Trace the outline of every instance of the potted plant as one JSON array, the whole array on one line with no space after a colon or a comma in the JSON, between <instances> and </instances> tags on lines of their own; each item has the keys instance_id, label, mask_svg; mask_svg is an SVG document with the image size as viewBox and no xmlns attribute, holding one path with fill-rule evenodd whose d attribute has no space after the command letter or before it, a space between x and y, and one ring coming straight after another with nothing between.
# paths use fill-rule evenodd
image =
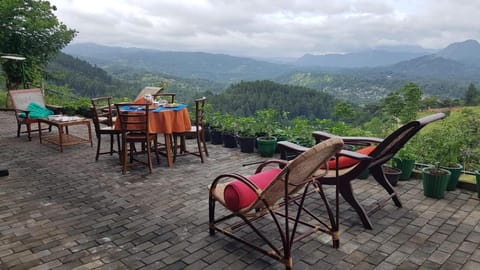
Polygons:
<instances>
[{"instance_id":1,"label":"potted plant","mask_svg":"<svg viewBox=\"0 0 480 270\"><path fill-rule=\"evenodd\" d=\"M447 170L439 168L438 166L428 166L422 170L422 180L424 192L424 196L435 198L443 198L450 178L451 172Z\"/></svg>"},{"instance_id":2,"label":"potted plant","mask_svg":"<svg viewBox=\"0 0 480 270\"><path fill-rule=\"evenodd\" d=\"M401 175L402 175L402 171L400 169L385 165L383 165L382 168L383 174L384 172L385 177L389 182L392 186L397 186L397 184L399 180Z\"/></svg>"},{"instance_id":3,"label":"potted plant","mask_svg":"<svg viewBox=\"0 0 480 270\"><path fill-rule=\"evenodd\" d=\"M241 117L236 120L236 128L237 140L240 147L241 152L248 153L253 153L255 149L255 142L256 138L255 135L257 131L257 123L254 117L250 116L251 117Z\"/></svg>"},{"instance_id":4,"label":"potted plant","mask_svg":"<svg viewBox=\"0 0 480 270\"><path fill-rule=\"evenodd\" d=\"M256 119L260 129L260 133L264 135L257 137L258 150L261 156L267 157L271 157L275 152L276 148L276 144L277 138L273 136L274 131L279 127L277 119L278 113L275 109L263 109L256 112Z\"/></svg>"},{"instance_id":5,"label":"potted plant","mask_svg":"<svg viewBox=\"0 0 480 270\"><path fill-rule=\"evenodd\" d=\"M413 170L415 166L415 160L416 156L415 151L419 147L415 147L412 143L413 143L415 139L413 139L410 141L402 147L395 156L396 157L392 158L393 167L396 168L400 169L402 172L399 178L399 180L406 180L410 179Z\"/></svg>"},{"instance_id":6,"label":"potted plant","mask_svg":"<svg viewBox=\"0 0 480 270\"><path fill-rule=\"evenodd\" d=\"M210 117L208 117L208 121L210 125L210 131L211 143L215 145L218 145L223 143L222 137L221 124L223 114L217 111L210 114L209 113Z\"/></svg>"},{"instance_id":7,"label":"potted plant","mask_svg":"<svg viewBox=\"0 0 480 270\"><path fill-rule=\"evenodd\" d=\"M223 146L227 148L233 148L237 147L237 145L235 137L235 118L232 114L224 113L220 119L220 129L222 133L222 136Z\"/></svg>"},{"instance_id":8,"label":"potted plant","mask_svg":"<svg viewBox=\"0 0 480 270\"><path fill-rule=\"evenodd\" d=\"M458 180L461 174L463 167L459 162L460 155L464 146L464 141L461 129L455 122L451 121L445 121L445 124L436 128L432 131L432 135L434 135L434 139L438 141L436 152L437 157L436 158L439 164L440 168L445 169L451 172L451 174L447 188L448 191L455 190L458 183Z\"/></svg>"}]
</instances>

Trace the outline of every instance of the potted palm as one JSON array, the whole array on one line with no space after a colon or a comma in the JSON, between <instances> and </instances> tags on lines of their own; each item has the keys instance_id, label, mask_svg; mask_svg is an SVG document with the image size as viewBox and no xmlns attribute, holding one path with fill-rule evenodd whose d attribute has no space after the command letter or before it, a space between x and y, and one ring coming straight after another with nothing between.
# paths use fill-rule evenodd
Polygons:
<instances>
[{"instance_id":1,"label":"potted palm","mask_svg":"<svg viewBox=\"0 0 480 270\"><path fill-rule=\"evenodd\" d=\"M236 120L236 128L237 140L240 147L241 152L246 153L253 153L255 149L255 143L256 137L255 135L257 131L257 123L254 117L251 116L247 117L241 117Z\"/></svg>"},{"instance_id":2,"label":"potted palm","mask_svg":"<svg viewBox=\"0 0 480 270\"><path fill-rule=\"evenodd\" d=\"M257 121L260 130L261 136L257 137L258 150L261 156L267 157L271 157L275 153L277 138L273 136L274 131L279 127L277 119L278 113L275 109L263 109L256 112L255 117Z\"/></svg>"}]
</instances>

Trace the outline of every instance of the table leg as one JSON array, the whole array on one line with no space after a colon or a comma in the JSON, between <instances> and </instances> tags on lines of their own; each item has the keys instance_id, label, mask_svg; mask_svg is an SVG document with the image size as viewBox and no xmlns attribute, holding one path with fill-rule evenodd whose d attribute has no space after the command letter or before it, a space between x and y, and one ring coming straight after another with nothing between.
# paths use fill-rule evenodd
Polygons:
<instances>
[{"instance_id":1,"label":"table leg","mask_svg":"<svg viewBox=\"0 0 480 270\"><path fill-rule=\"evenodd\" d=\"M60 152L63 152L63 127L64 126L60 125L58 127L59 136L59 140Z\"/></svg>"},{"instance_id":2,"label":"table leg","mask_svg":"<svg viewBox=\"0 0 480 270\"><path fill-rule=\"evenodd\" d=\"M166 152L168 167L173 167L172 147L171 134L166 134L166 133L164 134L165 142Z\"/></svg>"},{"instance_id":3,"label":"table leg","mask_svg":"<svg viewBox=\"0 0 480 270\"><path fill-rule=\"evenodd\" d=\"M42 134L41 123L40 121L36 122L38 123L38 127L39 137L40 144L42 144Z\"/></svg>"}]
</instances>

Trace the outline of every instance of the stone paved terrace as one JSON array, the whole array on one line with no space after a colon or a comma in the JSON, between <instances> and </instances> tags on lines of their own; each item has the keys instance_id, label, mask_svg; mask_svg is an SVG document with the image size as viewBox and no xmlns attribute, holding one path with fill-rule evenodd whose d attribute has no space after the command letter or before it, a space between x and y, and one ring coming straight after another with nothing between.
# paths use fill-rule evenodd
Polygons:
<instances>
[{"instance_id":1,"label":"stone paved terrace","mask_svg":"<svg viewBox=\"0 0 480 270\"><path fill-rule=\"evenodd\" d=\"M259 156L252 154L243 154L238 150L209 145L211 157L202 165L197 157L181 157L173 168L167 168L165 160L155 167L153 175L148 175L146 168L133 169L123 177L116 156L101 156L98 162L94 161L94 149L86 144L66 147L63 154L50 144L40 145L36 134L29 143L24 135L17 139L15 121L12 112L0 112L0 165L9 169L10 176L0 177L0 269L284 269L281 264L219 234L212 237L208 234L207 186L218 174L234 170L241 173L251 172L256 166L240 167L244 163L261 160ZM439 200L423 197L421 180L400 181L397 188L404 206L400 210L391 203L372 216L373 230L365 230L351 209L341 199L341 247L337 250L332 248L328 238L321 234L308 237L294 245L294 269L480 269L480 201L473 192L459 189L447 193L446 198ZM354 181L355 190L363 205L369 206L386 193L370 179ZM327 187L327 192L331 195L333 190Z\"/></svg>"}]
</instances>

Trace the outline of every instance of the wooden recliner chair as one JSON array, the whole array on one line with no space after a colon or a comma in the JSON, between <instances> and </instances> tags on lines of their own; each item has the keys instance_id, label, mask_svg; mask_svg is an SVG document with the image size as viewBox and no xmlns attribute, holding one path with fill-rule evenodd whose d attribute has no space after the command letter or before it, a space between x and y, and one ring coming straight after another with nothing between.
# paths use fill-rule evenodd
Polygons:
<instances>
[{"instance_id":1,"label":"wooden recliner chair","mask_svg":"<svg viewBox=\"0 0 480 270\"><path fill-rule=\"evenodd\" d=\"M390 200L391 198L397 207L403 207L397 194L389 182L387 181L382 169L382 165L389 160L419 131L425 126L430 123L444 118L445 114L441 113L437 113L408 123L400 127L384 139L365 137L341 137L347 145L365 146L356 152L345 153L338 162L339 180L339 191L342 196L355 210L359 216L365 228L372 229L372 224L367 215L374 213ZM382 201L378 202L377 206L371 209L367 213L357 200L354 195L352 188L351 181L357 179L360 174L367 169L368 169L376 181L388 192L389 196ZM309 149L289 142L284 141L278 143L282 158L287 159ZM322 175L317 178L324 184L335 184L336 176L331 173L327 175ZM317 131L312 134L318 142L328 139L335 136L329 133ZM335 166L335 162L331 161L330 166Z\"/></svg>"},{"instance_id":2,"label":"wooden recliner chair","mask_svg":"<svg viewBox=\"0 0 480 270\"><path fill-rule=\"evenodd\" d=\"M38 88L31 89L10 90L9 89L8 94L11 100L13 108L14 109L17 122L17 137L19 137L21 133L27 133L28 139L31 142L31 133L39 131L36 129L32 129L30 124L34 124L38 123L38 116L31 114L32 107L34 109L41 109L43 108L51 110L55 114L61 113L64 107L51 105L46 104L42 89ZM27 130L25 131L21 131L21 125L25 125ZM51 131L51 127L48 127L48 130Z\"/></svg>"},{"instance_id":3,"label":"wooden recliner chair","mask_svg":"<svg viewBox=\"0 0 480 270\"><path fill-rule=\"evenodd\" d=\"M275 160L266 161L256 168L254 175L246 177L236 173L229 173L218 176L209 187L209 230L211 235L218 231L259 251L283 263L289 269L293 268L292 249L293 243L319 231L324 232L332 236L333 247L339 247L338 199L336 195L336 212L331 211L329 202L317 181L312 176L321 166L342 149L343 143L342 138L336 137L317 144L291 161ZM309 210L304 203L305 198L312 184L320 195L327 209L328 217L322 219ZM246 225L250 227L268 248L258 246L234 233ZM231 213L215 219L215 205L217 201ZM282 245L280 248L275 242L275 238L270 236L275 233L279 233ZM266 232L261 231L268 221L273 221L274 225L270 223L275 230L270 229ZM256 221L266 215L272 218L262 219L260 227L256 227ZM227 220L235 217L242 219L237 224ZM301 234L297 229L302 226ZM271 167L278 164L279 168Z\"/></svg>"}]
</instances>

